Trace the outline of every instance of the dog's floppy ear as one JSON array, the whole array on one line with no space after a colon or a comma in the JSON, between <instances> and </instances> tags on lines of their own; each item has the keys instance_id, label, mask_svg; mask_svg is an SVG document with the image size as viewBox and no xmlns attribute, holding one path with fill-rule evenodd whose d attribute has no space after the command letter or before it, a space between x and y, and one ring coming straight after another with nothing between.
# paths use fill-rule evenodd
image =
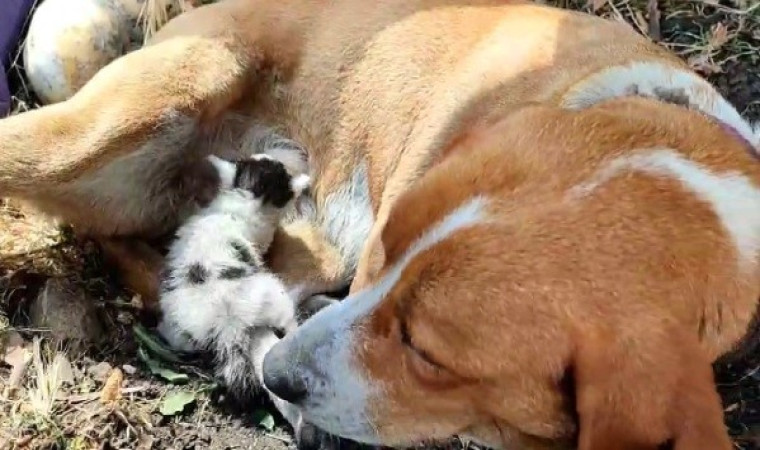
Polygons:
<instances>
[{"instance_id":1,"label":"dog's floppy ear","mask_svg":"<svg viewBox=\"0 0 760 450\"><path fill-rule=\"evenodd\" d=\"M680 330L636 329L613 333L585 333L577 342L573 371L579 428L578 450L728 450L732 448L723 420L721 403L715 387L710 361L699 347L696 336Z\"/></svg>"}]
</instances>

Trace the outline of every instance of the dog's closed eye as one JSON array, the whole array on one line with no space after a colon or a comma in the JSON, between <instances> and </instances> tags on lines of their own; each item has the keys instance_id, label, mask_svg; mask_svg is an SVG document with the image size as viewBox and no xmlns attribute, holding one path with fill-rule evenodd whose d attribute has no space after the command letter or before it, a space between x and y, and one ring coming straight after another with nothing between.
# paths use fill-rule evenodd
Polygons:
<instances>
[{"instance_id":1,"label":"dog's closed eye","mask_svg":"<svg viewBox=\"0 0 760 450\"><path fill-rule=\"evenodd\" d=\"M409 332L408 326L405 322L401 322L400 327L401 341L407 350L406 354L409 368L418 380L428 385L434 385L442 388L450 386L461 380L460 377L438 361L427 352L416 345L413 338Z\"/></svg>"}]
</instances>

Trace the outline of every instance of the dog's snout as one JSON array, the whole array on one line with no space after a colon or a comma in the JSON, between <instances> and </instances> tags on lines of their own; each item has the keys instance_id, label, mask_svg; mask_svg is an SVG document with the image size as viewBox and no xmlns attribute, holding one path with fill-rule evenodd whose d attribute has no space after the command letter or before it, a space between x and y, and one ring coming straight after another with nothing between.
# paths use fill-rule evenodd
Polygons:
<instances>
[{"instance_id":1,"label":"dog's snout","mask_svg":"<svg viewBox=\"0 0 760 450\"><path fill-rule=\"evenodd\" d=\"M274 346L266 355L263 362L263 383L268 390L278 397L292 404L297 404L305 399L308 393L308 384L306 379L302 372L296 368L287 356L288 352L287 344L279 343Z\"/></svg>"},{"instance_id":2,"label":"dog's snout","mask_svg":"<svg viewBox=\"0 0 760 450\"><path fill-rule=\"evenodd\" d=\"M303 377L294 372L265 372L264 379L265 386L276 396L292 404L299 404L307 395L307 385Z\"/></svg>"}]
</instances>

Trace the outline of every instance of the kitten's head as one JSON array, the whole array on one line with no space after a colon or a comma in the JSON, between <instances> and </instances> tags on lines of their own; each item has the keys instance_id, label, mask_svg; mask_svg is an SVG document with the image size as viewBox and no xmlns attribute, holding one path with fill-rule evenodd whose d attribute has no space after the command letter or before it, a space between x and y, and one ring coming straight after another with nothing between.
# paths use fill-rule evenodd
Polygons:
<instances>
[{"instance_id":1,"label":"kitten's head","mask_svg":"<svg viewBox=\"0 0 760 450\"><path fill-rule=\"evenodd\" d=\"M305 174L291 176L283 163L267 155L260 154L245 160L237 161L233 187L248 190L253 193L254 197L261 199L263 204L270 204L278 208L283 208L292 200L300 196L309 186L309 177Z\"/></svg>"}]
</instances>

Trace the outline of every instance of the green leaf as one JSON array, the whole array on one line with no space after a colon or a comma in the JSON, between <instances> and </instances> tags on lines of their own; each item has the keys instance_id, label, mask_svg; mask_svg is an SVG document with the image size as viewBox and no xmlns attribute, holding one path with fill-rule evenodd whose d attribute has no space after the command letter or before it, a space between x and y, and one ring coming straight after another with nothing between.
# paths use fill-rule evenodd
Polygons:
<instances>
[{"instance_id":1,"label":"green leaf","mask_svg":"<svg viewBox=\"0 0 760 450\"><path fill-rule=\"evenodd\" d=\"M90 447L86 439L82 436L78 436L64 443L65 449L68 450L85 450Z\"/></svg>"},{"instance_id":2,"label":"green leaf","mask_svg":"<svg viewBox=\"0 0 760 450\"><path fill-rule=\"evenodd\" d=\"M168 394L164 399L159 407L159 413L165 416L173 416L182 412L185 408L196 400L196 395L194 392L186 391L179 391Z\"/></svg>"},{"instance_id":3,"label":"green leaf","mask_svg":"<svg viewBox=\"0 0 760 450\"><path fill-rule=\"evenodd\" d=\"M197 392L207 394L219 389L220 385L215 382L210 382L212 383L206 383L202 385L198 388Z\"/></svg>"},{"instance_id":4,"label":"green leaf","mask_svg":"<svg viewBox=\"0 0 760 450\"><path fill-rule=\"evenodd\" d=\"M138 348L138 356L148 367L151 373L162 378L167 381L174 384L183 384L189 382L189 377L187 374L176 372L163 366L157 361L151 358L147 351L141 346Z\"/></svg>"},{"instance_id":5,"label":"green leaf","mask_svg":"<svg viewBox=\"0 0 760 450\"><path fill-rule=\"evenodd\" d=\"M182 359L177 354L167 347L162 344L158 339L143 326L140 324L136 324L133 328L133 332L137 341L149 351L162 360L174 363L182 363Z\"/></svg>"},{"instance_id":6,"label":"green leaf","mask_svg":"<svg viewBox=\"0 0 760 450\"><path fill-rule=\"evenodd\" d=\"M260 427L264 429L269 432L273 431L275 424L274 417L270 413L262 409L260 409L253 412L253 419L257 424Z\"/></svg>"}]
</instances>

